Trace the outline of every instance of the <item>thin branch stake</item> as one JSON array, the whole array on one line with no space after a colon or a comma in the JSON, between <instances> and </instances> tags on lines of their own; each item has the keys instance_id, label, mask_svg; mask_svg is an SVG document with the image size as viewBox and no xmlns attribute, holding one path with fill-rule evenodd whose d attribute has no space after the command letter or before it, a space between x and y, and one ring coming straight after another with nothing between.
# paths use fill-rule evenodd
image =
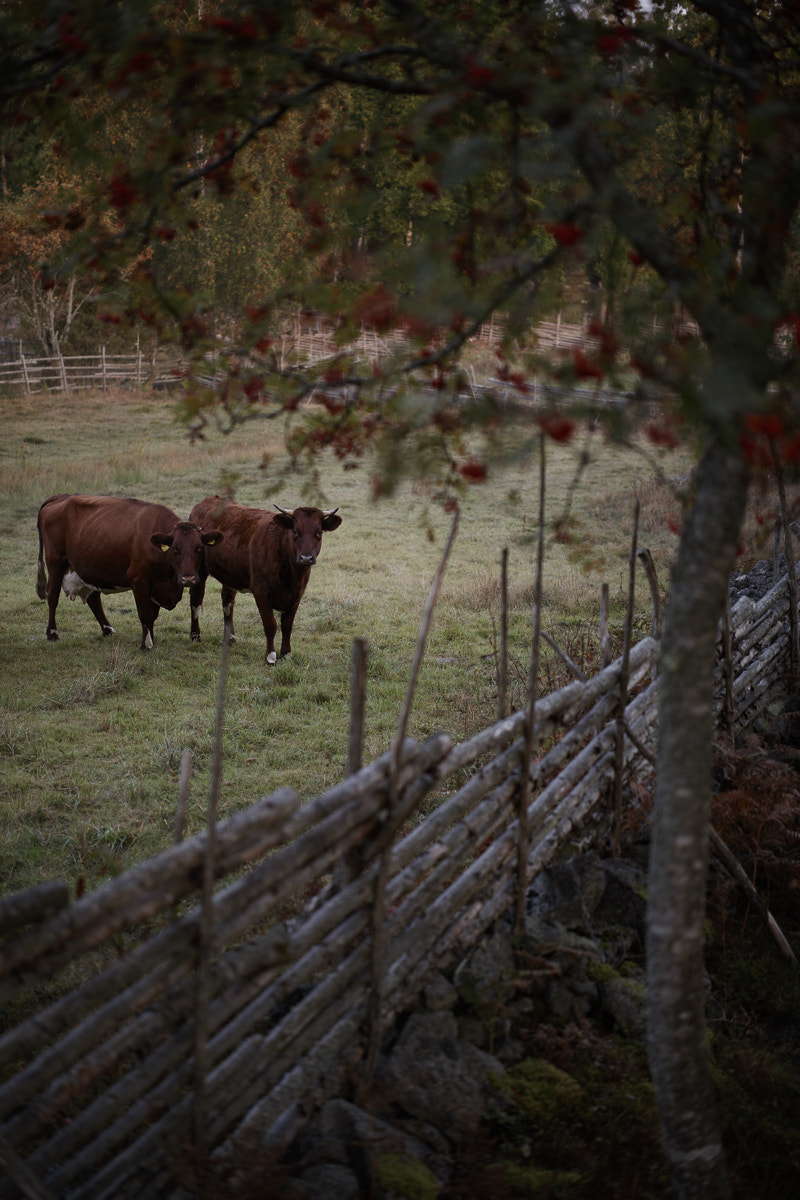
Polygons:
<instances>
[{"instance_id":1,"label":"thin branch stake","mask_svg":"<svg viewBox=\"0 0 800 1200\"><path fill-rule=\"evenodd\" d=\"M609 603L609 584L603 582L601 592L600 630L601 654L601 668L605 668L611 663L613 656L608 625Z\"/></svg>"},{"instance_id":2,"label":"thin branch stake","mask_svg":"<svg viewBox=\"0 0 800 1200\"><path fill-rule=\"evenodd\" d=\"M587 677L566 653L561 648L553 638L544 631L540 631L540 637L546 641L574 677L581 682L587 682Z\"/></svg>"},{"instance_id":3,"label":"thin branch stake","mask_svg":"<svg viewBox=\"0 0 800 1200\"><path fill-rule=\"evenodd\" d=\"M347 774L352 775L362 768L363 758L366 682L367 639L358 637L353 640L351 667L350 722L348 749Z\"/></svg>"},{"instance_id":4,"label":"thin branch stake","mask_svg":"<svg viewBox=\"0 0 800 1200\"><path fill-rule=\"evenodd\" d=\"M640 503L637 498L635 505L629 560L629 585L623 647L620 666L619 701L615 740L615 765L613 791L614 833L614 855L619 856L621 846L622 790L623 756L630 653L633 627L633 617L635 598L635 584Z\"/></svg>"},{"instance_id":5,"label":"thin branch stake","mask_svg":"<svg viewBox=\"0 0 800 1200\"><path fill-rule=\"evenodd\" d=\"M503 720L506 715L508 668L507 652L508 638L508 547L503 547L501 561L500 596L500 639L497 678L498 689L497 712L497 720Z\"/></svg>"},{"instance_id":6,"label":"thin branch stake","mask_svg":"<svg viewBox=\"0 0 800 1200\"><path fill-rule=\"evenodd\" d=\"M710 826L709 835L713 849L732 875L740 884L758 910L787 960L797 967L797 959L789 943L766 905L759 895L748 876L735 856L714 828Z\"/></svg>"},{"instance_id":7,"label":"thin branch stake","mask_svg":"<svg viewBox=\"0 0 800 1200\"><path fill-rule=\"evenodd\" d=\"M454 543L459 521L459 509L456 508L449 536L435 577L432 584L417 642L404 704L392 746L392 769L393 791L399 765L401 750L405 737L428 634L431 625L433 613L451 550Z\"/></svg>"},{"instance_id":8,"label":"thin branch stake","mask_svg":"<svg viewBox=\"0 0 800 1200\"><path fill-rule=\"evenodd\" d=\"M208 1013L210 1002L210 976L213 935L213 889L216 843L216 827L222 769L222 756L225 698L231 641L226 636L222 642L215 717L215 734L212 763L212 771L207 820L207 839L204 863L201 917L199 935L196 999L194 1096L192 1120L193 1143L198 1148L203 1148L205 1133L207 1043L208 1039Z\"/></svg>"},{"instance_id":9,"label":"thin branch stake","mask_svg":"<svg viewBox=\"0 0 800 1200\"><path fill-rule=\"evenodd\" d=\"M518 934L524 933L527 884L527 865L530 837L528 810L530 791L530 764L533 751L537 685L538 687L544 537L546 481L544 435L539 435L540 481L536 568L531 655L528 686L528 698L522 754L522 767L518 801L518 847L515 914L515 927Z\"/></svg>"},{"instance_id":10,"label":"thin branch stake","mask_svg":"<svg viewBox=\"0 0 800 1200\"><path fill-rule=\"evenodd\" d=\"M391 845L387 845L381 856L376 874L372 910L372 946L370 992L367 1017L368 1041L364 1077L368 1080L374 1075L380 1044L383 985L384 933L386 898L386 887L391 863ZM458 528L459 511L456 507L450 532L438 569L431 587L418 638L405 700L391 750L390 787L390 815L397 802L397 783L401 753L433 613L449 557Z\"/></svg>"},{"instance_id":11,"label":"thin branch stake","mask_svg":"<svg viewBox=\"0 0 800 1200\"><path fill-rule=\"evenodd\" d=\"M182 842L184 835L186 813L189 799L192 765L191 749L185 748L182 753L180 766L178 803L176 809L174 837L175 844Z\"/></svg>"},{"instance_id":12,"label":"thin branch stake","mask_svg":"<svg viewBox=\"0 0 800 1200\"><path fill-rule=\"evenodd\" d=\"M800 647L798 643L798 617L797 606L798 602L796 570L786 496L784 477L779 454L774 440L770 438L770 442L779 494L781 509L781 516L784 538L787 578L789 597L790 649L790 670L792 677L796 675L800 653Z\"/></svg>"},{"instance_id":13,"label":"thin branch stake","mask_svg":"<svg viewBox=\"0 0 800 1200\"><path fill-rule=\"evenodd\" d=\"M662 609L655 564L651 551L647 547L637 550L637 556L643 565L650 589L652 616L652 625L651 636L657 641L661 636L663 622Z\"/></svg>"},{"instance_id":14,"label":"thin branch stake","mask_svg":"<svg viewBox=\"0 0 800 1200\"><path fill-rule=\"evenodd\" d=\"M732 648L733 641L731 623L730 600L730 590L726 594L722 618L722 640L723 660L722 664L725 692L725 723L727 732L732 738L734 734L734 714L733 681L734 672Z\"/></svg>"}]
</instances>

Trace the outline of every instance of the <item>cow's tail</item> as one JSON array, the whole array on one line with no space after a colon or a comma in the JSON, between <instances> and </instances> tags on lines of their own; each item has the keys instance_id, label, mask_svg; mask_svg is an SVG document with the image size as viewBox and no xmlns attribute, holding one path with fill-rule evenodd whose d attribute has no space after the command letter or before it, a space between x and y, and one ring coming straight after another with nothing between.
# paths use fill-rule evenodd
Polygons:
<instances>
[{"instance_id":1,"label":"cow's tail","mask_svg":"<svg viewBox=\"0 0 800 1200\"><path fill-rule=\"evenodd\" d=\"M36 592L39 599L44 600L47 598L47 577L44 560L43 543L41 524L41 507L37 519L37 525L39 541L39 546L37 572Z\"/></svg>"}]
</instances>

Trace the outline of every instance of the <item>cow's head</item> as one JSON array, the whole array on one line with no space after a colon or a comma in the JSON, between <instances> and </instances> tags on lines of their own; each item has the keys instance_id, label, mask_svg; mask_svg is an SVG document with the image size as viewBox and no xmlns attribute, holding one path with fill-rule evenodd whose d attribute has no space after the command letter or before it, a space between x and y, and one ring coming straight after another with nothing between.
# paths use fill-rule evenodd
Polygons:
<instances>
[{"instance_id":1,"label":"cow's head","mask_svg":"<svg viewBox=\"0 0 800 1200\"><path fill-rule=\"evenodd\" d=\"M293 540L293 549L296 555L296 563L300 566L314 566L320 549L323 532L336 530L341 524L343 519L337 515L338 509L327 512L311 507L300 507L291 512L276 505L278 511L273 516L274 522L281 528L291 532Z\"/></svg>"},{"instance_id":2,"label":"cow's head","mask_svg":"<svg viewBox=\"0 0 800 1200\"><path fill-rule=\"evenodd\" d=\"M196 524L180 521L170 533L155 533L151 535L151 543L165 555L169 555L177 583L182 587L193 585L206 578L205 547L213 545L223 540L223 533L218 530L203 532Z\"/></svg>"}]
</instances>

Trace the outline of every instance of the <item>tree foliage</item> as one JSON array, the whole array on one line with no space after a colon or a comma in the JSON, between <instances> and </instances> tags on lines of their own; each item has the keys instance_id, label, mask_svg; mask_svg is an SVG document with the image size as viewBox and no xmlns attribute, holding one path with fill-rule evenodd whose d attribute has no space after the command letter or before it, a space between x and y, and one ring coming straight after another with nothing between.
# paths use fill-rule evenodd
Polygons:
<instances>
[{"instance_id":1,"label":"tree foliage","mask_svg":"<svg viewBox=\"0 0 800 1200\"><path fill-rule=\"evenodd\" d=\"M230 420L281 417L297 459L330 449L352 465L372 451L376 494L387 493L402 475L416 472L445 503L484 474L501 439L503 412L492 398L469 398L458 357L483 319L500 309L509 320L496 374L515 388L533 435L570 436L572 417L524 408L531 378L546 367L568 382L631 381L627 410L613 415L615 437L645 418L650 402L659 401L664 416L648 425L657 443L693 426L704 448L667 616L650 923L651 1053L668 1154L680 1195L724 1195L727 1188L703 1036L701 928L709 790L712 653L750 468L797 452L798 226L800 203L800 16L791 0L671 0L639 9L635 1L443 0L434 7L404 0L168 4L82 0L33 0L0 13L0 100L4 129L3 229L12 258L59 288L74 280L109 322L145 326L198 356L213 351L227 375L220 391L187 390L187 421L200 434L212 414ZM338 345L336 357L316 368L285 370L275 350L275 331L288 308L325 313ZM546 364L529 331L574 296L592 312L592 348ZM377 365L356 359L351 341L364 325L382 334L402 327L408 349ZM466 451L465 435L476 430L486 439L482 456ZM73 191L60 193L55 182L63 169Z\"/></svg>"}]
</instances>

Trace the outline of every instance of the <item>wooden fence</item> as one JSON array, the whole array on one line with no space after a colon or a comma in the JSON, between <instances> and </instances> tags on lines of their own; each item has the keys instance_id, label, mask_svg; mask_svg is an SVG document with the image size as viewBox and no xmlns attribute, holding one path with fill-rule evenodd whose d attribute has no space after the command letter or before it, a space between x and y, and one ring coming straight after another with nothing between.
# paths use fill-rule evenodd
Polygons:
<instances>
[{"instance_id":1,"label":"wooden fence","mask_svg":"<svg viewBox=\"0 0 800 1200\"><path fill-rule=\"evenodd\" d=\"M248 1134L276 1152L300 1129L314 1105L335 1094L378 1036L438 972L463 956L544 865L566 849L579 850L606 838L613 818L612 785L650 776L657 724L658 642L649 636L590 680L574 682L536 701L523 875L518 879L519 811L526 712L509 715L460 745L441 734L388 753L308 803L285 788L68 904L65 884L54 883L0 900L0 1002L19 1014L0 1038L0 1197L151 1198L176 1194L174 1150L192 1140L210 1152ZM761 601L739 600L720 639L716 703L720 724L740 729L780 691L789 658L789 589L784 578ZM324 881L323 890L292 919L280 919L281 904Z\"/></svg>"},{"instance_id":2,"label":"wooden fence","mask_svg":"<svg viewBox=\"0 0 800 1200\"><path fill-rule=\"evenodd\" d=\"M190 366L184 356L162 347L156 354L145 355L140 348L129 354L111 354L102 346L96 354L41 356L25 354L21 346L15 358L0 362L0 392L6 389L20 390L30 395L51 392L68 392L92 389L162 387L178 385L185 379ZM332 329L321 323L300 322L299 318L273 339L272 349L281 370L323 362L340 352ZM379 359L406 345L407 339L401 329L382 334L365 327L347 350L362 359ZM543 322L537 329L537 337L544 349L564 349L587 344L585 326L557 322ZM477 341L495 344L501 339L505 323L498 314L481 327L476 337ZM208 387L214 384L213 369L199 381Z\"/></svg>"}]
</instances>

